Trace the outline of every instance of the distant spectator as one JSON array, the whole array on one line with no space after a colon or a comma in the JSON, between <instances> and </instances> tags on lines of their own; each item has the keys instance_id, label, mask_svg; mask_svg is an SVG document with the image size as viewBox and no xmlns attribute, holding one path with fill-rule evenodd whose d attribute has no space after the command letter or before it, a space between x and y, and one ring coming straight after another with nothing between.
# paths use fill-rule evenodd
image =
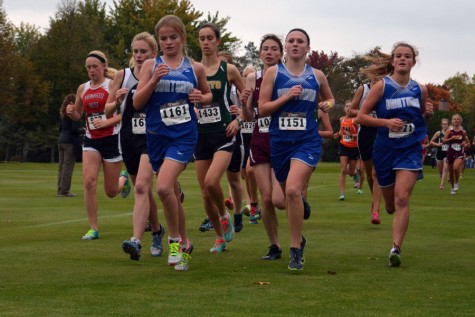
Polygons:
<instances>
[{"instance_id":1,"label":"distant spectator","mask_svg":"<svg viewBox=\"0 0 475 317\"><path fill-rule=\"evenodd\" d=\"M80 142L80 135L82 132L79 122L71 120L66 114L66 106L69 104L74 104L75 100L75 94L68 94L65 98L60 108L60 124L59 129L60 133L58 141L59 158L59 162L57 186L57 197L74 197L77 195L70 192L72 176L76 160L76 144Z\"/></svg>"}]
</instances>

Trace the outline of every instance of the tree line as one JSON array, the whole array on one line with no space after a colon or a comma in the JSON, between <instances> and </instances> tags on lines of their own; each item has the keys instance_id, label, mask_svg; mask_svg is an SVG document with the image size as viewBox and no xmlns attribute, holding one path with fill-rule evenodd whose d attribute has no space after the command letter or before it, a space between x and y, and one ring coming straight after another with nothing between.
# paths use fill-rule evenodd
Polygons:
<instances>
[{"instance_id":1,"label":"tree line","mask_svg":"<svg viewBox=\"0 0 475 317\"><path fill-rule=\"evenodd\" d=\"M196 8L187 0L117 0L109 8L101 0L63 0L59 3L54 16L50 18L49 28L42 33L37 26L24 22L17 26L10 22L0 0L0 88L0 158L4 161L12 160L46 162L55 162L59 124L59 107L65 95L75 92L79 84L87 81L87 74L84 68L84 61L89 51L99 49L107 54L110 66L119 69L127 67L131 56L130 44L134 35L144 31L154 34L154 27L159 18L168 14L175 14L182 19L187 29L187 55L201 61L201 52L198 41L197 27L204 22L214 22L223 33L219 50L231 52L238 69L250 65L260 68L258 48L253 42L246 43L241 54L242 41L226 28L231 17L220 17L218 12L205 14ZM334 129L338 128L338 118L343 114L342 105L352 97L358 86L368 81L358 71L369 64L363 55L370 54L377 46L365 52L348 57L341 56L336 52L312 51L309 56L309 64L325 72L338 105L330 115ZM466 73L457 73L440 85L427 83L430 97L437 110L440 102L448 103L450 111L461 112L464 119L464 127L472 137L475 133L475 76L471 77ZM337 160L337 142L332 140L324 144L323 160L330 161ZM437 131L440 117L448 117L450 113L436 111L436 116L429 124L429 133Z\"/></svg>"}]
</instances>

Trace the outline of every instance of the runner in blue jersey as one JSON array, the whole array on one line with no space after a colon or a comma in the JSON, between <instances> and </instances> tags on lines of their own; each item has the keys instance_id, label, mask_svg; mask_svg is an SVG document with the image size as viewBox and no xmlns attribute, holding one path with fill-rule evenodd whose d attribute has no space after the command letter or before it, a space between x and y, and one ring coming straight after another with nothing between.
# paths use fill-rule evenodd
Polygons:
<instances>
[{"instance_id":1,"label":"runner in blue jersey","mask_svg":"<svg viewBox=\"0 0 475 317\"><path fill-rule=\"evenodd\" d=\"M318 132L318 127L314 114L317 106L327 112L335 103L327 80L324 74L306 64L306 57L310 50L310 39L307 33L301 29L293 29L287 35L285 41L286 58L284 64L278 64L269 68L264 76L260 91L259 102L260 117L271 115L270 128L271 161L277 179L280 183L286 197L286 207L290 229L291 241L289 269L293 271L299 271L303 269L303 251L306 241L302 234L304 207L302 197L302 191L305 184L320 158L321 146L321 138ZM318 105L318 96L325 100Z\"/></svg>"},{"instance_id":2,"label":"runner in blue jersey","mask_svg":"<svg viewBox=\"0 0 475 317\"><path fill-rule=\"evenodd\" d=\"M192 249L188 239L184 240L185 230L185 215L180 200L180 193L178 178L191 158L197 141L196 118L194 107L195 103L209 104L212 98L204 70L201 64L192 61L185 56L186 36L185 28L181 20L173 15L167 15L158 22L155 28L156 35L163 55L153 60L148 60L143 64L137 89L134 98L134 108L139 110L147 105L146 120L146 131L148 151L153 171L157 174L156 189L163 206L169 233L169 249L168 264L178 270L187 270Z\"/></svg>"},{"instance_id":3,"label":"runner in blue jersey","mask_svg":"<svg viewBox=\"0 0 475 317\"><path fill-rule=\"evenodd\" d=\"M410 74L412 68L416 63L417 50L407 43L397 42L387 60L382 58L379 63L373 65L371 71L375 76L388 75L372 87L357 116L357 121L362 125L377 127L377 133L373 148L373 162L379 184L381 188L387 211L394 214L393 227L393 244L389 256L390 265L396 267L401 264L400 254L402 245L409 221L409 200L417 179L422 177L421 142L426 136L424 117L432 114L433 106L427 102L428 98L427 88L411 79ZM372 110L376 110L376 118L370 115Z\"/></svg>"}]
</instances>

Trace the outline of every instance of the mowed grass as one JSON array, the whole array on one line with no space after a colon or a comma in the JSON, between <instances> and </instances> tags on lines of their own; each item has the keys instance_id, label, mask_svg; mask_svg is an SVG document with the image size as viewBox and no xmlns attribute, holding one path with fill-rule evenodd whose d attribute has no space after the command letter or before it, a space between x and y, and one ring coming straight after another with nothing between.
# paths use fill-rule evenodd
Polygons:
<instances>
[{"instance_id":1,"label":"mowed grass","mask_svg":"<svg viewBox=\"0 0 475 317\"><path fill-rule=\"evenodd\" d=\"M294 274L287 269L288 260L289 232L285 212L279 212L280 236L284 251L282 260L264 261L260 259L269 245L262 223L250 226L246 217L244 228L229 245L229 250L222 254L210 254L209 249L215 240L212 232L201 233L197 229L205 215L192 163L182 175L180 181L186 194L185 205L189 235L195 247L190 269L186 272L176 272L167 265L167 247L162 258L152 258L149 254L150 234L145 235L140 262L132 261L121 249L122 240L130 239L132 232L133 197L108 199L99 184L99 220L101 239L94 241L80 240L88 227L83 201L81 165L76 165L72 190L78 198L56 198L56 164L9 163L0 165L0 316L298 316L475 316L475 181L474 170L466 169L458 195L450 195L448 184L443 192L439 190L437 172L426 165L424 180L417 184L412 197L410 224L402 250L402 268L389 268L387 256L391 245L391 216L381 212L381 225L370 225L370 190L365 186L363 196L356 195L351 179L347 179L346 201L340 202L338 184L339 164L321 163L312 177L309 189L309 201L313 209L312 217L304 223L304 233L308 240L304 272ZM160 209L160 220L166 221Z\"/></svg>"}]
</instances>

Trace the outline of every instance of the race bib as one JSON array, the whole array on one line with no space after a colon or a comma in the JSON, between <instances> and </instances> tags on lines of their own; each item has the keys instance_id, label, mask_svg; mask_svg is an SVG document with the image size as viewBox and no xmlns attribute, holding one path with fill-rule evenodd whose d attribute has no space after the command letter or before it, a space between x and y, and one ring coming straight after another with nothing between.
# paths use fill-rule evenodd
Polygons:
<instances>
[{"instance_id":1,"label":"race bib","mask_svg":"<svg viewBox=\"0 0 475 317\"><path fill-rule=\"evenodd\" d=\"M199 123L202 124L206 124L220 122L221 120L221 115L219 105L218 103L212 103L212 104L198 109L199 115Z\"/></svg>"},{"instance_id":2,"label":"race bib","mask_svg":"<svg viewBox=\"0 0 475 317\"><path fill-rule=\"evenodd\" d=\"M266 116L268 117L258 118L258 122L259 132L262 133L269 133L269 129L271 118L270 116Z\"/></svg>"},{"instance_id":3,"label":"race bib","mask_svg":"<svg viewBox=\"0 0 475 317\"><path fill-rule=\"evenodd\" d=\"M393 132L395 131L389 131L389 138L401 138L406 137L413 133L415 131L415 127L413 123L411 122L404 122L404 126L401 131Z\"/></svg>"},{"instance_id":4,"label":"race bib","mask_svg":"<svg viewBox=\"0 0 475 317\"><path fill-rule=\"evenodd\" d=\"M376 111L371 111L369 114L369 116L374 117L372 118L377 118L377 114Z\"/></svg>"},{"instance_id":5,"label":"race bib","mask_svg":"<svg viewBox=\"0 0 475 317\"><path fill-rule=\"evenodd\" d=\"M462 149L461 144L457 143L453 143L455 144L451 144L451 148L456 151L461 151Z\"/></svg>"},{"instance_id":6,"label":"race bib","mask_svg":"<svg viewBox=\"0 0 475 317\"><path fill-rule=\"evenodd\" d=\"M102 112L98 113L95 113L89 114L87 118L89 124L89 130L94 130L99 129L94 126L93 121L96 119L105 120L107 119L105 114Z\"/></svg>"},{"instance_id":7,"label":"race bib","mask_svg":"<svg viewBox=\"0 0 475 317\"><path fill-rule=\"evenodd\" d=\"M160 106L160 112L162 121L166 126L170 126L174 125L181 124L191 121L191 117L189 108L189 104L184 100L176 102L164 104Z\"/></svg>"},{"instance_id":8,"label":"race bib","mask_svg":"<svg viewBox=\"0 0 475 317\"><path fill-rule=\"evenodd\" d=\"M294 131L305 131L306 129L306 125L307 121L306 117L306 113L302 112L293 113L287 112L282 112L279 118L279 130Z\"/></svg>"},{"instance_id":9,"label":"race bib","mask_svg":"<svg viewBox=\"0 0 475 317\"><path fill-rule=\"evenodd\" d=\"M146 114L144 113L135 113L132 119L132 133L135 134L145 134L145 122Z\"/></svg>"},{"instance_id":10,"label":"race bib","mask_svg":"<svg viewBox=\"0 0 475 317\"><path fill-rule=\"evenodd\" d=\"M353 139L352 135L348 135L344 134L343 137L343 141L346 142L352 142L353 140Z\"/></svg>"},{"instance_id":11,"label":"race bib","mask_svg":"<svg viewBox=\"0 0 475 317\"><path fill-rule=\"evenodd\" d=\"M442 144L441 149L441 150L445 152L446 151L448 150L449 146L448 144Z\"/></svg>"},{"instance_id":12,"label":"race bib","mask_svg":"<svg viewBox=\"0 0 475 317\"><path fill-rule=\"evenodd\" d=\"M241 122L241 133L244 133L249 134L253 132L256 122L254 121L245 121Z\"/></svg>"}]
</instances>

